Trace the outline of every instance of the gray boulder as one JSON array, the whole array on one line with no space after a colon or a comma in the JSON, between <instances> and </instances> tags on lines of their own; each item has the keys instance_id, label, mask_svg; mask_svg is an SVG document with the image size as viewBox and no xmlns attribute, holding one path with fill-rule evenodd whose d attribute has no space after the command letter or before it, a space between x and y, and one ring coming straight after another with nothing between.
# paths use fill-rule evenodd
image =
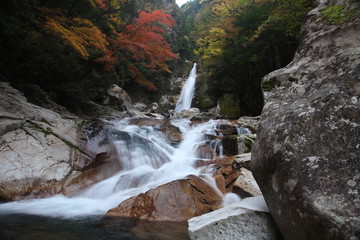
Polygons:
<instances>
[{"instance_id":1,"label":"gray boulder","mask_svg":"<svg viewBox=\"0 0 360 240\"><path fill-rule=\"evenodd\" d=\"M263 87L265 102L252 155L251 169L262 191L271 212L285 238L291 240L304 239L360 239L360 233L360 127L360 21L359 14L354 14L341 24L329 22L325 17L322 10L334 4L344 7L342 16L359 11L359 1L342 0L326 1L322 0L314 10L309 13L309 18L302 30L301 50L289 65L266 76L263 80Z\"/></svg>"},{"instance_id":2,"label":"gray boulder","mask_svg":"<svg viewBox=\"0 0 360 240\"><path fill-rule=\"evenodd\" d=\"M0 195L0 201L4 201L20 199L32 194L35 189L41 188L39 196L42 196L55 193L53 188L56 182L71 174L75 168L80 168L92 161L95 155L91 156L85 152L85 142L80 142L78 132L83 121L68 113L66 118L55 112L29 103L22 93L11 87L6 83L0 81Z\"/></svg>"},{"instance_id":3,"label":"gray boulder","mask_svg":"<svg viewBox=\"0 0 360 240\"><path fill-rule=\"evenodd\" d=\"M191 218L188 222L189 229L188 227L189 236L191 240L206 240L210 239L214 240L235 239L249 240L266 239L266 240L279 239L279 234L276 226L270 215L262 197L253 197L251 198L247 198L240 202L236 202L218 210L197 217Z\"/></svg>"}]
</instances>

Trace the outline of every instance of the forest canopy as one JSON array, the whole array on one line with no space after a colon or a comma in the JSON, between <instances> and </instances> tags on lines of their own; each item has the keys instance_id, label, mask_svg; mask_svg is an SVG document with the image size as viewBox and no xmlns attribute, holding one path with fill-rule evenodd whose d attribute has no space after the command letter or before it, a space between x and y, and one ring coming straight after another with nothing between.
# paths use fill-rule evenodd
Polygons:
<instances>
[{"instance_id":1,"label":"forest canopy","mask_svg":"<svg viewBox=\"0 0 360 240\"><path fill-rule=\"evenodd\" d=\"M202 107L202 94L197 95L197 106L205 110L216 105L219 99L229 96L235 101L241 115L257 115L261 113L262 105L261 78L268 73L289 63L298 47L301 27L307 13L313 6L314 0L193 0L179 8L174 1L149 0L4 0L0 12L0 61L1 81L8 81L24 92L38 93L31 100L41 105L43 90L54 100L77 113L79 103L89 100L102 103L108 87L114 83L126 89L144 89L149 96L168 84L173 70L186 60L200 63L201 70L208 79L208 86L205 95L213 101Z\"/></svg>"},{"instance_id":2,"label":"forest canopy","mask_svg":"<svg viewBox=\"0 0 360 240\"><path fill-rule=\"evenodd\" d=\"M154 5L150 7L145 2L130 0L66 0L62 1L48 0L5 0L0 11L1 37L0 41L1 54L0 61L1 77L19 87L27 88L33 84L39 86L44 90L53 94L54 99L68 107L72 104L89 99L93 100L111 84L116 83L123 86L127 83L134 82L150 91L156 91L157 87L151 79L159 72L169 72L169 61L178 58L172 50L168 40L168 32L175 26L175 21L171 14L172 10L166 11Z\"/></svg>"}]
</instances>

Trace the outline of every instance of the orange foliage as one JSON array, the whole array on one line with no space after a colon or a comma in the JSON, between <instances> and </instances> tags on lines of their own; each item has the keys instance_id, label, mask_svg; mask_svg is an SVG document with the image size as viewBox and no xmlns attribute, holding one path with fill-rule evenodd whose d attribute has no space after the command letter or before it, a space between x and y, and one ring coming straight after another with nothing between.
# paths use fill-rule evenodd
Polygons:
<instances>
[{"instance_id":1,"label":"orange foliage","mask_svg":"<svg viewBox=\"0 0 360 240\"><path fill-rule=\"evenodd\" d=\"M107 0L94 0L95 3L101 8L105 10L107 10L108 9L105 3L103 3Z\"/></svg>"},{"instance_id":2,"label":"orange foliage","mask_svg":"<svg viewBox=\"0 0 360 240\"><path fill-rule=\"evenodd\" d=\"M68 18L61 16L50 16L52 17L47 17L44 25L45 29L63 39L64 43L70 46L77 52L85 59L89 58L89 54L86 47L92 47L99 50L104 53L108 51L107 48L108 43L106 39L106 35L101 32L96 26L87 19L73 18Z\"/></svg>"}]
</instances>

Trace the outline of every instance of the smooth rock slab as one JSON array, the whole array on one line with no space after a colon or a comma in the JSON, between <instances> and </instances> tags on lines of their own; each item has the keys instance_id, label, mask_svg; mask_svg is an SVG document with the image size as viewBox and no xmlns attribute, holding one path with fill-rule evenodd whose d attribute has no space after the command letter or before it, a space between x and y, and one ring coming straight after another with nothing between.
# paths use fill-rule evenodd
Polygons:
<instances>
[{"instance_id":1,"label":"smooth rock slab","mask_svg":"<svg viewBox=\"0 0 360 240\"><path fill-rule=\"evenodd\" d=\"M243 240L252 239L279 239L279 234L276 226L270 214L266 212L267 208L262 197L256 197L252 198L248 198L240 202L237 202L218 210L193 218L188 221L189 228L188 229L190 240L210 240L239 239Z\"/></svg>"},{"instance_id":2,"label":"smooth rock slab","mask_svg":"<svg viewBox=\"0 0 360 240\"><path fill-rule=\"evenodd\" d=\"M91 156L84 154L85 150L83 146L83 142L79 142L80 136L79 131L82 120L70 115L66 112L62 112L63 116L61 114L48 109L37 106L28 102L21 92L11 87L8 83L0 82L0 201L19 200L25 198L42 197L53 194L59 193L60 189L55 189L56 183L67 176L72 173L75 167L85 161L92 161Z\"/></svg>"}]
</instances>

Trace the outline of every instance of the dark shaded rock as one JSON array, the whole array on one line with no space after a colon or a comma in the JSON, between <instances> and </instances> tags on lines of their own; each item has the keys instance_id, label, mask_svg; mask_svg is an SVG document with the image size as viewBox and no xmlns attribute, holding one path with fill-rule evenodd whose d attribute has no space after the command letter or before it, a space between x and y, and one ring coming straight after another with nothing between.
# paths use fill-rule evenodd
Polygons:
<instances>
[{"instance_id":1,"label":"dark shaded rock","mask_svg":"<svg viewBox=\"0 0 360 240\"><path fill-rule=\"evenodd\" d=\"M217 100L214 96L213 91L214 93L214 85L209 77L208 78L209 74L205 72L202 71L205 69L203 69L200 64L199 67L196 82L195 99L195 106L202 110L206 110L217 105Z\"/></svg>"},{"instance_id":2,"label":"dark shaded rock","mask_svg":"<svg viewBox=\"0 0 360 240\"><path fill-rule=\"evenodd\" d=\"M219 99L220 113L223 118L235 119L239 117L241 112L240 110L238 98L237 100L234 94L226 94L221 98Z\"/></svg>"},{"instance_id":3,"label":"dark shaded rock","mask_svg":"<svg viewBox=\"0 0 360 240\"><path fill-rule=\"evenodd\" d=\"M205 94L198 96L199 102L199 104L198 102L200 108L203 109L207 109L212 107L216 105L216 100L212 96Z\"/></svg>"},{"instance_id":4,"label":"dark shaded rock","mask_svg":"<svg viewBox=\"0 0 360 240\"><path fill-rule=\"evenodd\" d=\"M228 124L219 124L216 129L217 129L217 132L222 134L225 135L237 135L238 133L237 128L239 125L238 123L234 123L234 125Z\"/></svg>"},{"instance_id":5,"label":"dark shaded rock","mask_svg":"<svg viewBox=\"0 0 360 240\"><path fill-rule=\"evenodd\" d=\"M329 1L319 1L319 7L310 12L310 18L305 25L302 32L303 37L301 50L295 57L291 64L266 76L263 81L270 87L264 87L265 103L252 156L251 169L262 191L271 212L285 238L293 240L318 239L360 239L360 197L359 193L360 177L360 67L360 20L359 16L341 24L330 24L323 21L321 10L330 5ZM348 9L360 9L359 1L330 1L335 5L341 5ZM272 89L268 83L275 83Z\"/></svg>"},{"instance_id":6,"label":"dark shaded rock","mask_svg":"<svg viewBox=\"0 0 360 240\"><path fill-rule=\"evenodd\" d=\"M238 149L237 136L235 135L231 136L226 136L222 138L223 154L226 155L237 155L238 153Z\"/></svg>"},{"instance_id":7,"label":"dark shaded rock","mask_svg":"<svg viewBox=\"0 0 360 240\"><path fill-rule=\"evenodd\" d=\"M130 116L127 112L123 112L117 111L109 107L100 105L90 101L88 102L82 102L80 105L83 114L84 114L93 118L98 118L115 119L119 119Z\"/></svg>"}]
</instances>

